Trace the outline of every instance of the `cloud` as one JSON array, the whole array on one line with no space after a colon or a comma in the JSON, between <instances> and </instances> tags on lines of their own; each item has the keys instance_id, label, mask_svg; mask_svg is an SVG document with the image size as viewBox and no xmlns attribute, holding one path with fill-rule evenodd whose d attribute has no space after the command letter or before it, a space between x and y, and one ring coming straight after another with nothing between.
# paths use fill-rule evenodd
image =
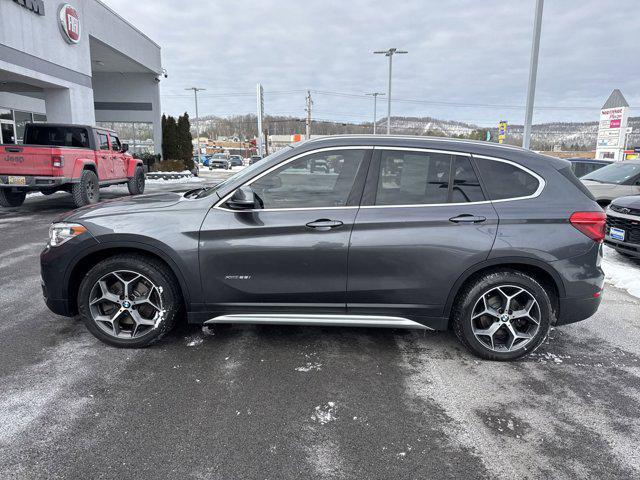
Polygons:
<instances>
[{"instance_id":1,"label":"cloud","mask_svg":"<svg viewBox=\"0 0 640 480\"><path fill-rule=\"evenodd\" d=\"M171 114L193 110L193 99L183 88L196 86L208 89L199 96L201 114L224 115L255 112L255 84L261 81L266 92L265 107L267 113L304 116L304 89L361 94L372 91L386 91L388 66L386 57L371 54L373 50L396 47L408 50L410 54L394 57L393 96L398 99L414 99L461 104L502 105L506 107L459 106L404 102L393 103L393 115L429 116L493 126L500 118L521 124L524 116L534 9L534 0L511 2L462 0L446 1L318 1L296 2L275 0L219 2L152 0L103 0L162 46L163 63L170 76L161 82L163 110ZM638 61L636 12L637 0L558 0L545 3L536 98L537 107L564 107L536 109L534 122L597 120L599 108L613 88L620 88L632 106L640 105L640 65ZM372 114L372 99L314 94L314 117L342 121L370 121ZM385 105L379 105L379 113L386 114ZM219 96L220 92L240 95Z\"/></svg>"}]
</instances>

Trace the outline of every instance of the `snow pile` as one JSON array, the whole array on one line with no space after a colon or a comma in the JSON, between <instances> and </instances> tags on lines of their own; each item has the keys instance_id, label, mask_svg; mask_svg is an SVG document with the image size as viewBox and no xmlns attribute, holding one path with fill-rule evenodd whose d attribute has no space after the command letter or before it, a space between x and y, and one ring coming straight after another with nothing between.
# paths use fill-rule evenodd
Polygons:
<instances>
[{"instance_id":1,"label":"snow pile","mask_svg":"<svg viewBox=\"0 0 640 480\"><path fill-rule=\"evenodd\" d=\"M630 294L636 297L640 298L640 263L636 263L633 259L624 256L618 253L613 249L604 245L604 258L602 264L602 269L604 270L606 281L614 286L625 290Z\"/></svg>"},{"instance_id":2,"label":"snow pile","mask_svg":"<svg viewBox=\"0 0 640 480\"><path fill-rule=\"evenodd\" d=\"M166 179L162 178L147 178L146 181L147 184L161 184L182 183L186 183L205 182L206 180L202 178L198 177L190 176L184 176L186 177Z\"/></svg>"},{"instance_id":3,"label":"snow pile","mask_svg":"<svg viewBox=\"0 0 640 480\"><path fill-rule=\"evenodd\" d=\"M311 419L321 424L325 424L332 421L336 419L335 414L335 403L330 401L323 405L316 406L313 414L311 417Z\"/></svg>"},{"instance_id":4,"label":"snow pile","mask_svg":"<svg viewBox=\"0 0 640 480\"><path fill-rule=\"evenodd\" d=\"M322 365L321 363L317 363L307 362L304 366L300 366L295 368L296 371L303 372L308 372L312 370L321 370Z\"/></svg>"}]
</instances>

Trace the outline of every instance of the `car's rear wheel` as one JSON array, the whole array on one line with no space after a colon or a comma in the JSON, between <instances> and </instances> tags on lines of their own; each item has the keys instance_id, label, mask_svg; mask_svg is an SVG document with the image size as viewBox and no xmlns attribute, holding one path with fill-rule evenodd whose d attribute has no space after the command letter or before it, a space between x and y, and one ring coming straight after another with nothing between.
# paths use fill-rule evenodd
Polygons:
<instances>
[{"instance_id":1,"label":"car's rear wheel","mask_svg":"<svg viewBox=\"0 0 640 480\"><path fill-rule=\"evenodd\" d=\"M71 190L75 206L80 207L91 204L96 204L99 200L99 182L96 173L91 170L83 170L79 181L73 184Z\"/></svg>"},{"instance_id":2,"label":"car's rear wheel","mask_svg":"<svg viewBox=\"0 0 640 480\"><path fill-rule=\"evenodd\" d=\"M453 328L460 341L474 353L482 358L494 360L511 360L519 358L535 350L546 338L554 315L549 295L543 286L531 276L515 270L500 270L478 278L471 282L460 294L453 313Z\"/></svg>"},{"instance_id":3,"label":"car's rear wheel","mask_svg":"<svg viewBox=\"0 0 640 480\"><path fill-rule=\"evenodd\" d=\"M103 342L117 347L134 348L145 347L157 341L175 325L180 307L180 293L175 277L165 265L155 259L129 255L117 255L100 262L87 273L80 286L78 296L78 309L81 317L90 332Z\"/></svg>"},{"instance_id":4,"label":"car's rear wheel","mask_svg":"<svg viewBox=\"0 0 640 480\"><path fill-rule=\"evenodd\" d=\"M145 187L145 176L143 167L139 166L135 170L134 176L129 179L127 184L130 195L136 195L144 193Z\"/></svg>"},{"instance_id":5,"label":"car's rear wheel","mask_svg":"<svg viewBox=\"0 0 640 480\"><path fill-rule=\"evenodd\" d=\"M7 207L17 207L21 206L24 202L26 197L26 190L15 190L11 188L0 188L0 206Z\"/></svg>"}]
</instances>

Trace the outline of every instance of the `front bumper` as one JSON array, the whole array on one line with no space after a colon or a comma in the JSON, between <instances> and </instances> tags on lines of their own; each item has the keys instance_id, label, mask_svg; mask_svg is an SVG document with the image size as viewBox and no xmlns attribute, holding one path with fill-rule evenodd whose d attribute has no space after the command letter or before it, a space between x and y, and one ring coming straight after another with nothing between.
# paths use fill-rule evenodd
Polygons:
<instances>
[{"instance_id":1,"label":"front bumper","mask_svg":"<svg viewBox=\"0 0 640 480\"><path fill-rule=\"evenodd\" d=\"M605 244L613 248L617 251L621 253L640 258L640 244L637 244L615 240L608 238L605 239Z\"/></svg>"},{"instance_id":2,"label":"front bumper","mask_svg":"<svg viewBox=\"0 0 640 480\"><path fill-rule=\"evenodd\" d=\"M0 175L0 187L9 187L24 190L39 190L45 188L45 189L58 187L65 184L74 183L73 179L66 177L42 176L9 175ZM9 177L25 177L25 184L21 185L9 183Z\"/></svg>"},{"instance_id":3,"label":"front bumper","mask_svg":"<svg viewBox=\"0 0 640 480\"><path fill-rule=\"evenodd\" d=\"M73 285L72 271L79 259L84 255L86 250L91 248L98 244L93 236L87 232L57 247L46 247L40 254L42 292L47 306L52 312L64 316L72 316L76 315L75 306L75 289L78 285Z\"/></svg>"}]
</instances>

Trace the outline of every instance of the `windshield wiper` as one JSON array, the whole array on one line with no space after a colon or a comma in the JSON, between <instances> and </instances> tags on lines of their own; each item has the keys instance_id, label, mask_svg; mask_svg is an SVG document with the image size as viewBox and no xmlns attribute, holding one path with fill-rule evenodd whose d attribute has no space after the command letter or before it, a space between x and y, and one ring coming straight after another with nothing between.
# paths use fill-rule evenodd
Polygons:
<instances>
[{"instance_id":1,"label":"windshield wiper","mask_svg":"<svg viewBox=\"0 0 640 480\"><path fill-rule=\"evenodd\" d=\"M206 188L202 187L194 189L193 189L186 192L182 195L186 198L196 197L204 190L206 190Z\"/></svg>"}]
</instances>

